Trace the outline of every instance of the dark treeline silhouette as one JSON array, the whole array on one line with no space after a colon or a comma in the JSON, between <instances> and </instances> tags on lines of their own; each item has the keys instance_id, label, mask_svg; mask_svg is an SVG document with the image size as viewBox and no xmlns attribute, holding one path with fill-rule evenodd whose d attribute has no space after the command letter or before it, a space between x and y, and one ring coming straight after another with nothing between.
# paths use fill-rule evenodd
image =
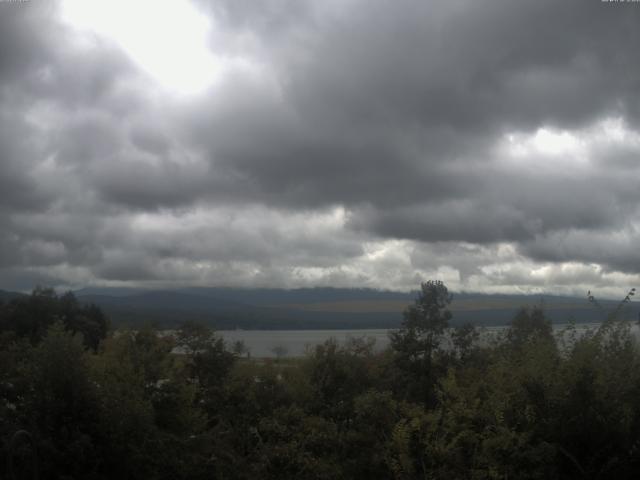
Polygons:
<instances>
[{"instance_id":1,"label":"dark treeline silhouette","mask_svg":"<svg viewBox=\"0 0 640 480\"><path fill-rule=\"evenodd\" d=\"M40 289L0 305L0 477L29 478L37 471L42 479L531 479L639 478L640 472L640 354L629 325L612 314L599 327L585 333L570 329L555 336L542 307L525 307L517 313L508 329L486 341L471 324L449 331L451 296L443 282L424 282L414 304L405 311L401 328L391 333L390 348L378 353L367 339L352 339L342 345L331 339L299 359L248 359L242 346L229 347L207 326L185 322L174 336L166 336L149 326L135 330L109 331L107 319L97 307L79 304L72 294L57 295L53 290Z\"/></svg>"}]
</instances>

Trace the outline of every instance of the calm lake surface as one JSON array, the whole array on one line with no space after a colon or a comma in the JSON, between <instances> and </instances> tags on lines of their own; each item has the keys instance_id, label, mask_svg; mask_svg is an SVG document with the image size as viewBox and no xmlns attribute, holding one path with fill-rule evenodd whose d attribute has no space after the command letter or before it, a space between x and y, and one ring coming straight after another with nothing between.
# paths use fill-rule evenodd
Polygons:
<instances>
[{"instance_id":1,"label":"calm lake surface","mask_svg":"<svg viewBox=\"0 0 640 480\"><path fill-rule=\"evenodd\" d=\"M220 330L215 333L222 336L229 345L238 340L243 341L250 351L252 357L277 357L274 351L275 347L283 347L284 356L303 356L308 349L320 344L331 338L335 338L339 343L343 343L350 338L373 338L375 342L375 350L382 350L388 346L389 342L388 334L391 330L385 329L356 329L352 330ZM482 327L481 332L481 337L489 338L503 331L507 327ZM578 332L597 327L598 324L580 324L575 326ZM554 330L559 331L567 327L567 323L554 325ZM632 331L637 337L638 333L638 325L632 325Z\"/></svg>"},{"instance_id":2,"label":"calm lake surface","mask_svg":"<svg viewBox=\"0 0 640 480\"><path fill-rule=\"evenodd\" d=\"M252 357L275 357L274 348L283 346L287 356L303 356L307 349L323 343L330 338L335 338L338 342L343 343L349 338L360 338L364 337L376 339L375 348L381 350L385 348L389 342L387 329L357 329L353 330L223 330L215 331L229 344L239 340L243 341L250 351Z\"/></svg>"}]
</instances>

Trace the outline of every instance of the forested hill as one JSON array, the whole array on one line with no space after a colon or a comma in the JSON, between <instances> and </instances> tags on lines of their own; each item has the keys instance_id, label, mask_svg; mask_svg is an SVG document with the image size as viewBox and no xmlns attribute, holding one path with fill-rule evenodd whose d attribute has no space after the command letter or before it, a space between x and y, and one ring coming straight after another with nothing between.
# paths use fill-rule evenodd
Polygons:
<instances>
[{"instance_id":1,"label":"forested hill","mask_svg":"<svg viewBox=\"0 0 640 480\"><path fill-rule=\"evenodd\" d=\"M0 290L0 302L7 302L16 298L18 298L24 296L25 294L14 292L2 290Z\"/></svg>"},{"instance_id":2,"label":"forested hill","mask_svg":"<svg viewBox=\"0 0 640 480\"><path fill-rule=\"evenodd\" d=\"M174 290L161 290L86 288L75 292L80 301L97 304L107 313L115 325L132 325L149 322L166 327L172 327L185 320L201 321L217 329L290 329L397 328L402 320L402 311L416 299L416 292L397 292L368 289L318 288L289 289L189 288ZM577 322L597 322L603 320L603 312L589 303L586 299L543 295L491 295L454 293L451 307L454 325L470 322L476 325L494 326L507 324L521 306L542 304L553 323L563 323L573 320ZM624 315L630 319L637 319L640 309L634 304L625 307ZM619 302L602 300L600 304L605 311L614 309Z\"/></svg>"}]
</instances>

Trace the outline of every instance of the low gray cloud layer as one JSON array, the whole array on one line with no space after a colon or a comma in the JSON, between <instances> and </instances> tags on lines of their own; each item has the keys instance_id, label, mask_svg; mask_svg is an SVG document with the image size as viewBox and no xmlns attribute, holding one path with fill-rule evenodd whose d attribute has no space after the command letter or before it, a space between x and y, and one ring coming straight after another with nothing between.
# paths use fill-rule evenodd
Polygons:
<instances>
[{"instance_id":1,"label":"low gray cloud layer","mask_svg":"<svg viewBox=\"0 0 640 480\"><path fill-rule=\"evenodd\" d=\"M64 2L0 2L0 271L0 288L26 288L37 282L66 286L93 284L171 285L365 286L406 289L431 276L444 277L454 288L485 291L581 291L586 285L614 290L640 281L639 238L640 69L636 48L640 38L640 4L574 1L509 2L500 0L397 2L267 0L262 2L196 0L191 5L210 20L206 46L219 62L215 80L197 94L177 95L160 85L118 39L76 27L64 19ZM139 18L140 36L154 20ZM185 30L168 30L166 35L186 35Z\"/></svg>"}]
</instances>

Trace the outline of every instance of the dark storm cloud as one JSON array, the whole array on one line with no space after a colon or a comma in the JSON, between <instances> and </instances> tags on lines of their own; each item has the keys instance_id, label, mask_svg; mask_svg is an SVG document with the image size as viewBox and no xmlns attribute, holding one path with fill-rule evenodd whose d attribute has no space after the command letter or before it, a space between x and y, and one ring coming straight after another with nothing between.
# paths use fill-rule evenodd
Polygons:
<instances>
[{"instance_id":1,"label":"dark storm cloud","mask_svg":"<svg viewBox=\"0 0 640 480\"><path fill-rule=\"evenodd\" d=\"M82 39L60 21L56 2L0 2L0 219L5 227L0 238L0 264L3 279L61 278L65 281L197 282L274 282L280 285L319 281L360 282L388 286L391 264L406 261L406 271L391 276L403 285L444 265L463 276L494 275L495 283L524 278L525 266L490 274L482 266L492 262L501 242L516 245L504 262L600 263L610 271L639 273L632 246L640 223L637 157L640 143L634 136L640 114L640 64L636 61L640 30L640 8L633 4L608 4L597 0L516 2L499 0L398 2L268 0L264 2L194 0L194 4L213 20L209 48L228 64L206 92L182 99L163 94L114 41L95 35ZM541 129L568 132L578 145L548 152L531 141ZM620 118L625 135L599 138L594 132L605 118ZM419 249L430 251L442 263L427 261Z\"/></svg>"},{"instance_id":2,"label":"dark storm cloud","mask_svg":"<svg viewBox=\"0 0 640 480\"><path fill-rule=\"evenodd\" d=\"M48 29L43 29L43 25L47 25L50 21L54 9L53 5L44 7L40 4L35 6L35 2L28 2L18 8L14 5L9 5L4 1L0 8L0 78L5 86L9 82L25 79L21 74L30 69L39 67L46 59L45 53L48 44L55 39Z\"/></svg>"},{"instance_id":3,"label":"dark storm cloud","mask_svg":"<svg viewBox=\"0 0 640 480\"><path fill-rule=\"evenodd\" d=\"M523 254L533 259L547 262L572 261L587 264L600 264L605 266L606 270L637 274L640 270L640 256L637 251L640 239L640 232L637 227L628 226L622 229L606 232L592 232L581 230L573 230L546 235L524 243L520 248Z\"/></svg>"},{"instance_id":4,"label":"dark storm cloud","mask_svg":"<svg viewBox=\"0 0 640 480\"><path fill-rule=\"evenodd\" d=\"M33 162L35 153L28 143L18 140L25 135L25 129L18 118L0 112L0 157L2 164L0 171L0 214L17 209L29 209L42 208L46 201L46 196L39 190L36 180L33 176Z\"/></svg>"},{"instance_id":5,"label":"dark storm cloud","mask_svg":"<svg viewBox=\"0 0 640 480\"><path fill-rule=\"evenodd\" d=\"M489 145L505 132L534 130L542 125L578 129L611 114L635 119L640 78L633 45L639 36L640 8L617 9L599 2L480 2L422 2L378 3L365 8L358 2L347 3L337 11L304 11L295 18L308 23L308 31L284 18L288 2L270 2L261 11L233 2L221 10L234 27L259 33L281 80L281 96L274 98L249 84L234 95L216 96L210 107L194 113L194 126L216 169L238 174L237 196L281 204L372 206L365 218L355 218L354 225L369 227L380 235L429 240L449 239L477 241L519 240L550 229L585 226L608 228L621 202L635 202L637 198L617 199L616 191L624 178L604 178L595 170L565 182L553 178L558 172L535 173L532 183L522 174L497 170ZM611 210L594 209L584 182L592 182L596 188L612 192L606 200ZM269 36L274 25L285 25L283 32Z\"/></svg>"},{"instance_id":6,"label":"dark storm cloud","mask_svg":"<svg viewBox=\"0 0 640 480\"><path fill-rule=\"evenodd\" d=\"M66 104L71 108L87 105L115 108L127 105L127 110L138 103L130 95L124 103L109 97L116 83L132 73L133 66L124 53L113 44L95 37L90 40L98 47L94 50L78 43L60 22L61 1L0 2L0 78L2 82L1 90L15 99L21 99L30 104L37 101L48 100Z\"/></svg>"},{"instance_id":7,"label":"dark storm cloud","mask_svg":"<svg viewBox=\"0 0 640 480\"><path fill-rule=\"evenodd\" d=\"M561 2L543 1L520 4L504 1L445 2L421 2L404 1L375 3L346 2L338 10L301 16L308 21L308 31L301 35L300 29L287 29L289 36L276 35L260 37L265 41L274 43L269 51L277 65L283 66L292 100L305 117L329 123L339 120L368 125L388 123L398 129L414 123L427 127L446 126L459 130L487 130L506 124L509 128L534 127L540 123L559 122L563 124L581 123L609 108L615 109L622 95L633 96L638 77L631 70L635 54L632 46L637 38L638 11L631 9L615 10L598 2ZM247 14L249 25L268 24L262 15ZM275 9L274 17L281 15L283 9Z\"/></svg>"},{"instance_id":8,"label":"dark storm cloud","mask_svg":"<svg viewBox=\"0 0 640 480\"><path fill-rule=\"evenodd\" d=\"M627 171L605 174L598 172L589 175L585 178L570 172L565 176L562 171L541 174L535 171L510 172L505 168L501 171L491 170L471 189L450 198L437 197L423 203L395 206L366 207L354 209L349 225L356 230L373 231L385 236L427 241L462 241L478 243L491 243L497 241L531 241L547 232L563 231L567 229L596 230L606 230L616 228L637 216L638 195L634 190L638 180Z\"/></svg>"}]
</instances>

